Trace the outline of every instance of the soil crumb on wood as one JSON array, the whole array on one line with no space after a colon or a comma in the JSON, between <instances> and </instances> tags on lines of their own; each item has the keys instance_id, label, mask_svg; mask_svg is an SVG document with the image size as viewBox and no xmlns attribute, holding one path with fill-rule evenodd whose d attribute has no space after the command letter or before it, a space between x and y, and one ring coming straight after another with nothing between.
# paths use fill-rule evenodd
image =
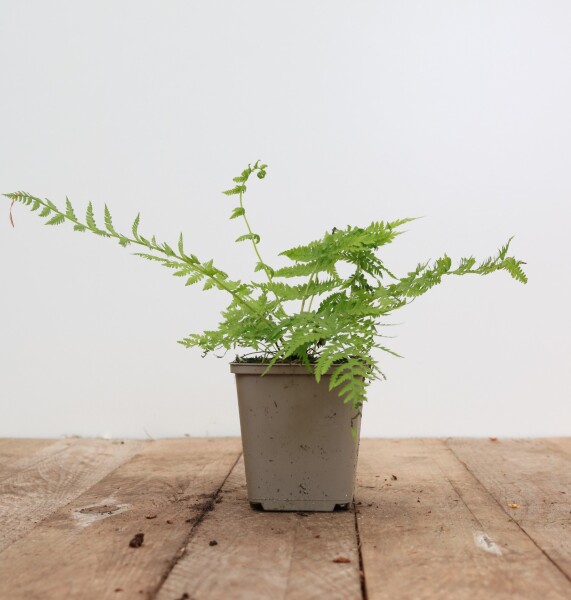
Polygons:
<instances>
[{"instance_id":1,"label":"soil crumb on wood","mask_svg":"<svg viewBox=\"0 0 571 600\"><path fill-rule=\"evenodd\" d=\"M212 540L210 541L209 542L209 546L214 546L218 545L218 542L216 540Z\"/></svg>"},{"instance_id":2,"label":"soil crumb on wood","mask_svg":"<svg viewBox=\"0 0 571 600\"><path fill-rule=\"evenodd\" d=\"M206 512L209 511L213 511L215 508L215 503L213 499L210 499L203 502L197 504L192 507L196 510Z\"/></svg>"},{"instance_id":3,"label":"soil crumb on wood","mask_svg":"<svg viewBox=\"0 0 571 600\"><path fill-rule=\"evenodd\" d=\"M129 545L132 548L138 548L142 546L143 545L144 537L144 533L138 533L130 540Z\"/></svg>"}]
</instances>

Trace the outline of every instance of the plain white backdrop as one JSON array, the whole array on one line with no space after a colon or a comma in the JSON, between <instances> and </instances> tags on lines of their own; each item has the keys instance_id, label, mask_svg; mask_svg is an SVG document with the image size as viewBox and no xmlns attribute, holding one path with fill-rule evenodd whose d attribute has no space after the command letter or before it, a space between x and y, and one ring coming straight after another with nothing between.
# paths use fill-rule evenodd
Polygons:
<instances>
[{"instance_id":1,"label":"plain white backdrop","mask_svg":"<svg viewBox=\"0 0 571 600\"><path fill-rule=\"evenodd\" d=\"M100 214L107 202L117 227L128 231L136 212L142 211L142 231L173 242L183 230L188 248L238 277L248 277L254 262L250 246L232 243L243 231L240 222L227 220L234 202L220 194L247 163L260 158L270 165L265 181L252 183L245 199L266 260L289 247L321 236L325 229L407 216L425 216L383 254L389 266L403 275L419 261L442 255L488 257L513 234L512 252L527 262L527 287L503 275L451 279L393 317L389 345L406 358L382 358L388 381L371 385L363 426L364 436L553 436L571 434L570 376L571 224L571 4L565 0L317 1L46 1L0 0L0 192L24 190L62 204L67 194L81 213L90 199ZM185 334L214 326L227 298L184 285L162 268L129 255L132 251L66 227L50 228L24 207L14 209L15 229L8 222L8 199L0 204L0 436L108 435L114 437L239 435L238 415L228 357L205 357L176 343Z\"/></svg>"}]
</instances>

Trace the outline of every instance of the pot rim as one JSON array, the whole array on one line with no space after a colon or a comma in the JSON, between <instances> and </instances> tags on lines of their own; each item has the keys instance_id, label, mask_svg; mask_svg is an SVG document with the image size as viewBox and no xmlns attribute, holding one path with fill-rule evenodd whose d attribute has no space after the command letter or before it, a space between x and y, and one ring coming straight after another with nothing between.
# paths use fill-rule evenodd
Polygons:
<instances>
[{"instance_id":1,"label":"pot rim","mask_svg":"<svg viewBox=\"0 0 571 600\"><path fill-rule=\"evenodd\" d=\"M266 374L265 376L276 375L293 375L314 377L314 370L310 370L304 365L297 365L289 363L275 363ZM268 363L253 363L231 362L230 365L230 371L237 375L262 375L268 367ZM325 375L328 375L332 372L330 371Z\"/></svg>"}]
</instances>

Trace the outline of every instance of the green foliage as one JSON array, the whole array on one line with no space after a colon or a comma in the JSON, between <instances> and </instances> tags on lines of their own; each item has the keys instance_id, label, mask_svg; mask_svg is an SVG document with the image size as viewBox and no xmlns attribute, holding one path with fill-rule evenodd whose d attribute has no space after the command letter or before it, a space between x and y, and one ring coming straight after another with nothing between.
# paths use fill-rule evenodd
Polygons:
<instances>
[{"instance_id":1,"label":"green foliage","mask_svg":"<svg viewBox=\"0 0 571 600\"><path fill-rule=\"evenodd\" d=\"M157 242L156 237L146 238L139 233L140 215L133 222L130 235L119 233L115 228L110 211L105 204L103 216L104 229L98 228L92 204L88 204L84 222L80 222L68 198L62 211L51 202L20 192L5 195L13 202L27 205L50 225L59 225L69 220L75 230L116 239L121 246L135 245L145 249L134 254L170 269L173 275L184 280L186 287L202 283L205 290L218 289L230 295L230 301L217 328L185 337L180 343L186 347L200 347L204 354L240 349L245 355L257 354L269 367L281 361L295 361L306 365L319 381L329 375L329 385L358 412L366 398L366 388L373 379L385 378L378 365L375 350L396 354L381 343L380 327L383 319L428 291L449 275L487 275L503 269L522 284L528 282L521 261L508 254L511 239L492 257L480 262L473 257L462 258L454 264L451 258L445 255L433 261L422 262L404 276L398 277L387 268L377 253L380 248L392 242L413 219L374 222L366 227L335 228L319 239L284 251L281 255L293 263L277 268L270 266L260 255L260 236L252 231L243 203L247 180L254 174L261 180L266 176L267 165L257 161L232 180L235 185L223 193L230 197L237 196L239 205L232 210L230 219L242 218L246 231L235 240L250 242L256 257L254 271L265 274L266 281L247 283L231 279L210 260L202 262L196 255L185 252L182 234L175 246ZM345 276L339 276L340 265L350 272Z\"/></svg>"}]
</instances>

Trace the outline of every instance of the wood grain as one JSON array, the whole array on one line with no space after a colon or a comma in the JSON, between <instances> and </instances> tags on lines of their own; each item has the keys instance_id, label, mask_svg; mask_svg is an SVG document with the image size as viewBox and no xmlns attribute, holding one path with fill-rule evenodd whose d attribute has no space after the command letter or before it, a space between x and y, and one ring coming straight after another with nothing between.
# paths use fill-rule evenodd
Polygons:
<instances>
[{"instance_id":1,"label":"wood grain","mask_svg":"<svg viewBox=\"0 0 571 600\"><path fill-rule=\"evenodd\" d=\"M195 600L243 600L289 599L294 600L328 599L351 600L361 598L359 563L354 517L351 511L331 513L292 513L255 511L250 507L246 495L244 468L242 460L236 466L220 493L222 501L213 512L208 514L189 542L184 555L178 562L159 592L158 600L170 600L183 597ZM345 558L350 562L333 562Z\"/></svg>"},{"instance_id":2,"label":"wood grain","mask_svg":"<svg viewBox=\"0 0 571 600\"><path fill-rule=\"evenodd\" d=\"M561 444L554 445L543 440L499 440L494 443L484 440L449 440L448 445L474 475L488 490L505 513L519 525L525 532L571 580L571 456L563 450Z\"/></svg>"},{"instance_id":3,"label":"wood grain","mask_svg":"<svg viewBox=\"0 0 571 600\"><path fill-rule=\"evenodd\" d=\"M152 598L186 543L195 522L208 508L210 500L220 487L239 456L241 447L239 439L202 440L179 439L149 442L145 449L35 528L27 537L11 545L0 557L0 597L15 600L35 598L46 600L74 599L89 600L139 598ZM141 547L130 547L130 541L139 533L145 534Z\"/></svg>"},{"instance_id":4,"label":"wood grain","mask_svg":"<svg viewBox=\"0 0 571 600\"><path fill-rule=\"evenodd\" d=\"M567 455L571 456L571 438L551 438L543 441L547 444L555 447L562 451Z\"/></svg>"},{"instance_id":5,"label":"wood grain","mask_svg":"<svg viewBox=\"0 0 571 600\"><path fill-rule=\"evenodd\" d=\"M21 471L49 455L50 454L55 454L71 444L70 440L63 440L57 441L48 439L6 438L0 440L0 481L7 478L13 474Z\"/></svg>"},{"instance_id":6,"label":"wood grain","mask_svg":"<svg viewBox=\"0 0 571 600\"><path fill-rule=\"evenodd\" d=\"M120 443L100 440L67 439L52 442L44 440L0 440L0 562L0 598L14 600L182 599L328 599L356 600L362 598L355 512L296 514L253 511L247 502L239 439L196 440L186 439ZM361 443L357 490L359 537L368 600L489 599L563 600L571 598L571 439L543 440L365 440ZM144 534L140 547L129 546L137 534Z\"/></svg>"},{"instance_id":7,"label":"wood grain","mask_svg":"<svg viewBox=\"0 0 571 600\"><path fill-rule=\"evenodd\" d=\"M366 585L369 600L390 599L425 599L450 598L457 600L498 600L518 598L535 599L562 599L571 597L571 585L568 580L506 514L440 440L367 440L361 447L358 475L357 499L360 503L358 518Z\"/></svg>"},{"instance_id":8,"label":"wood grain","mask_svg":"<svg viewBox=\"0 0 571 600\"><path fill-rule=\"evenodd\" d=\"M40 461L32 461L21 470L0 481L0 552L33 529L40 522L61 507L66 505L130 457L141 448L144 442L131 442L121 443L102 440L75 439L71 441L62 442L61 451L49 452Z\"/></svg>"}]
</instances>

